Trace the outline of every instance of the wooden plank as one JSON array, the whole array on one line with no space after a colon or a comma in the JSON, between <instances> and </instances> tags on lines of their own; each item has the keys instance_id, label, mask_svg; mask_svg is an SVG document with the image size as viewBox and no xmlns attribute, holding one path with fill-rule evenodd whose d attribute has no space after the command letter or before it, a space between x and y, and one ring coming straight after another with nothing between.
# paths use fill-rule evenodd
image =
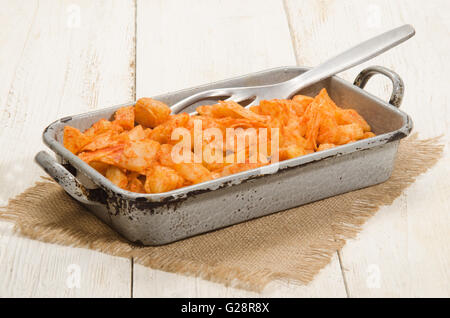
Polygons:
<instances>
[{"instance_id":1,"label":"wooden plank","mask_svg":"<svg viewBox=\"0 0 450 318\"><path fill-rule=\"evenodd\" d=\"M11 230L13 225L3 222L0 225L0 269L2 273L0 277L0 297L129 297L131 289L130 260L94 252L86 249L64 247L52 244L46 244L14 235Z\"/></svg>"},{"instance_id":2,"label":"wooden plank","mask_svg":"<svg viewBox=\"0 0 450 318\"><path fill-rule=\"evenodd\" d=\"M198 0L182 3L178 1L138 1L137 21L137 96L148 96L189 87L273 67L296 64L284 11L281 2L277 0L270 0L262 6L260 1L240 1Z\"/></svg>"},{"instance_id":3,"label":"wooden plank","mask_svg":"<svg viewBox=\"0 0 450 318\"><path fill-rule=\"evenodd\" d=\"M46 125L60 117L114 104L130 101L134 98L134 52L135 10L133 1L82 1L45 1L2 1L0 43L9 49L0 51L0 65L3 79L0 84L0 99L2 107L0 113L1 133L0 148L9 150L0 153L0 184L2 205L6 204L7 199L19 193L32 184L43 172L33 161L34 154L44 147L41 141L41 133ZM20 238L9 231L2 232L2 252L0 256L0 272L9 274L0 276L1 296L129 296L131 291L131 262L127 259L120 259L87 250L59 247ZM67 276L67 264L79 264L82 276L81 288L67 290L65 283Z\"/></svg>"},{"instance_id":4,"label":"wooden plank","mask_svg":"<svg viewBox=\"0 0 450 318\"><path fill-rule=\"evenodd\" d=\"M0 15L0 19L4 21L3 26L0 31L0 42L3 47L7 47L7 50L0 50L0 65L2 72L3 79L0 83L0 119L3 126L7 124L11 115L7 105L8 100L12 103L16 96L14 91L10 90L12 82L17 72L24 74L23 69L19 69L19 62L24 53L25 47L25 43L29 37L30 31L32 27L38 7L37 6L37 1L30 1L26 9L22 6L18 5L7 4L6 1L2 1ZM5 205L11 193L18 193L20 190L13 189L18 187L17 183L21 181L7 173L11 171L11 167L7 166L7 159L3 156L10 155L10 152L4 152L0 158L0 182L3 186L0 195L0 205ZM8 140L11 134L8 134L7 129L2 129L0 133L0 145L3 147L13 144ZM22 166L16 163L17 167L13 167L14 170L22 170ZM14 23L19 17L24 23ZM15 157L20 157L18 152ZM13 183L11 179L16 179ZM20 187L21 190L24 186Z\"/></svg>"},{"instance_id":5,"label":"wooden plank","mask_svg":"<svg viewBox=\"0 0 450 318\"><path fill-rule=\"evenodd\" d=\"M447 106L450 101L447 76L450 70L446 59L450 51L449 42L442 39L448 39L450 27L448 16L450 5L449 1L400 1L374 0L369 2L359 1L301 1L287 0L286 4L289 14L289 19L295 38L295 47L299 63L312 66L319 63L329 56L373 35L406 23L414 25L417 31L416 37L387 53L342 74L345 79L352 80L361 69L368 65L382 65L397 71L406 83L406 94L402 108L413 117L415 127L422 138L445 134L443 141L449 146L450 113ZM347 243L341 254L350 296L450 296L450 287L447 283L450 279L450 247L447 242L450 229L449 214L450 172L449 168L450 158L447 150L444 159L427 174L421 177L391 206L385 207L365 225L358 238ZM368 90L385 99L390 94L390 83L379 76L366 86Z\"/></svg>"},{"instance_id":6,"label":"wooden plank","mask_svg":"<svg viewBox=\"0 0 450 318\"><path fill-rule=\"evenodd\" d=\"M290 35L282 2L273 0L263 2L254 0L210 1L199 0L187 2L161 0L161 1L138 1L137 12L137 96L142 97L184 88L273 67L296 64ZM336 256L330 265L325 268L311 285L299 286L277 282L269 285L262 295L226 287L200 279L152 270L139 265L134 266L133 296L138 297L198 297L289 296L346 296L344 285L338 260Z\"/></svg>"},{"instance_id":7,"label":"wooden plank","mask_svg":"<svg viewBox=\"0 0 450 318\"><path fill-rule=\"evenodd\" d=\"M330 264L322 270L312 282L306 286L297 284L277 281L271 283L264 289L262 293L251 292L230 287L196 278L169 273L157 270L150 270L140 265L135 265L134 270L134 297L167 297L171 298L175 297L228 297L232 298L243 297L337 297L346 297L345 287L343 282L337 254L335 254Z\"/></svg>"}]
</instances>

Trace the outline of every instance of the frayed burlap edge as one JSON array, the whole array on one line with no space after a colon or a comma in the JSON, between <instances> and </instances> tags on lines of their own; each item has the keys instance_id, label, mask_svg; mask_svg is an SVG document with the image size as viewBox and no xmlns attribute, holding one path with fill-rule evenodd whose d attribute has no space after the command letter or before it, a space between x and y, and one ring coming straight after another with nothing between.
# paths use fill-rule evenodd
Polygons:
<instances>
[{"instance_id":1,"label":"frayed burlap edge","mask_svg":"<svg viewBox=\"0 0 450 318\"><path fill-rule=\"evenodd\" d=\"M259 292L270 282L274 280L288 281L292 283L307 284L312 281L316 274L330 262L333 254L344 246L347 240L355 237L361 230L363 224L383 206L391 204L420 175L436 164L442 155L443 145L439 143L440 136L420 141L415 134L401 143L393 174L389 180L381 184L344 194L337 197L351 196L352 200L351 208L337 211L333 215L331 226L334 233L334 237L320 237L311 244L308 250L301 259L295 259L295 265L296 271L291 273L275 272L268 269L252 271L230 266L212 266L168 255L162 250L157 247L144 247L132 245L96 218L92 219L105 228L105 236L96 235L86 236L84 232L68 229L64 231L57 228L53 228L47 224L40 224L38 220L31 218L28 212L39 199L48 192L60 187L53 182L39 182L35 185L16 197L10 200L7 206L0 209L0 218L14 222L15 231L29 238L44 242L95 250L108 254L121 257L134 258L135 263L155 269L197 277L234 287ZM84 210L79 213L90 214Z\"/></svg>"}]
</instances>

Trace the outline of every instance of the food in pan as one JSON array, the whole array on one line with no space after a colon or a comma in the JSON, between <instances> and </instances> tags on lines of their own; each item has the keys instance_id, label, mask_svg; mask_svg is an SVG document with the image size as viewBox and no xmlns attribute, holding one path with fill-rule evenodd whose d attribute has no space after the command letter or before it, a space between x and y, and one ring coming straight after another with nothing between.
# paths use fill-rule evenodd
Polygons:
<instances>
[{"instance_id":1,"label":"food in pan","mask_svg":"<svg viewBox=\"0 0 450 318\"><path fill-rule=\"evenodd\" d=\"M354 109L343 109L337 106L328 95L326 90L322 89L314 98L297 94L291 99L262 100L259 105L246 108L232 101L220 101L215 105L198 106L195 116L185 113L171 114L170 108L162 102L149 98L140 98L135 105L118 109L111 120L102 119L83 132L71 126L64 126L64 146L103 175L120 188L139 193L161 193L266 165L277 161L290 159L374 136L368 123Z\"/></svg>"}]
</instances>

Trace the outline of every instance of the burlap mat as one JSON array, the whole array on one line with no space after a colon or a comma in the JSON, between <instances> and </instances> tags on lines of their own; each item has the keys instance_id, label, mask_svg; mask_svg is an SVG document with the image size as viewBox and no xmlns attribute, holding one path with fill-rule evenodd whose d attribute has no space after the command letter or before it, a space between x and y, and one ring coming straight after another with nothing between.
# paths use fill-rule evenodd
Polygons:
<instances>
[{"instance_id":1,"label":"burlap mat","mask_svg":"<svg viewBox=\"0 0 450 318\"><path fill-rule=\"evenodd\" d=\"M329 263L332 255L344 245L347 239L355 237L365 222L376 213L380 206L391 204L417 176L425 172L436 163L442 154L443 148L438 138L419 140L416 135L401 142L394 171L390 179L382 184L330 198L289 210L160 247L143 247L130 244L66 194L61 187L52 182L40 182L15 198L10 200L8 206L0 210L0 218L13 221L18 232L27 237L46 242L92 249L105 253L129 258L133 257L135 262L155 269L201 277L205 279L248 290L261 291L271 280L280 279L293 281L303 284L310 282L319 271Z\"/></svg>"}]
</instances>

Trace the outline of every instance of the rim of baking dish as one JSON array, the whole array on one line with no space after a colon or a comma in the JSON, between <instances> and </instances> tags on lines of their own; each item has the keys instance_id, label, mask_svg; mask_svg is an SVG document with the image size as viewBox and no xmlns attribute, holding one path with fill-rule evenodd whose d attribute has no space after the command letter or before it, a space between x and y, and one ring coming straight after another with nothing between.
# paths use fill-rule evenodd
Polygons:
<instances>
[{"instance_id":1,"label":"rim of baking dish","mask_svg":"<svg viewBox=\"0 0 450 318\"><path fill-rule=\"evenodd\" d=\"M43 132L43 141L48 147L88 177L98 186L119 196L124 199L133 200L141 200L153 202L164 202L182 199L194 194L212 191L222 188L239 184L252 179L276 173L291 168L333 157L340 156L376 147L408 136L412 130L413 124L410 116L401 110L376 96L336 76L332 76L333 79L353 90L375 101L381 106L399 115L403 119L403 124L399 129L372 137L329 149L282 161L265 166L245 171L200 183L184 187L163 193L147 194L133 192L119 188L96 170L68 150L55 138L57 133L73 119L78 119L102 113L108 110L114 110L122 107L134 105L134 102L118 105L76 115L62 118L50 124ZM254 75L272 71L286 70L284 71L297 70L304 71L310 69L305 67L280 67L250 74ZM227 79L232 80L247 77L248 75ZM171 93L173 94L193 89L189 88L182 90ZM203 88L199 85L196 89ZM212 86L209 84L204 86Z\"/></svg>"}]
</instances>

